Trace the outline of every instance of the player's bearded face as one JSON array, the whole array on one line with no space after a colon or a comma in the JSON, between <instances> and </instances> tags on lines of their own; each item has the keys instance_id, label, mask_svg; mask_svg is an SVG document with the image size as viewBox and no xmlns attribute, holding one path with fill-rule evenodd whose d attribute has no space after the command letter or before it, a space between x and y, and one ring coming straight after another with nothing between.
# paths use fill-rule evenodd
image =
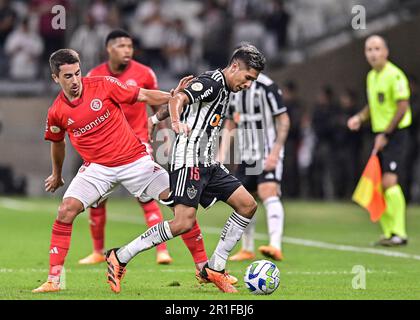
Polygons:
<instances>
[{"instance_id":1,"label":"player's bearded face","mask_svg":"<svg viewBox=\"0 0 420 320\"><path fill-rule=\"evenodd\" d=\"M60 71L58 75L59 76L53 75L55 82L59 83L62 88L64 92L67 96L76 97L80 96L82 88L80 63L76 63L74 64L67 64L60 66Z\"/></svg>"},{"instance_id":2,"label":"player's bearded face","mask_svg":"<svg viewBox=\"0 0 420 320\"><path fill-rule=\"evenodd\" d=\"M245 66L238 65L238 66L233 72L232 80L232 84L230 89L234 92L236 92L250 88L251 85L253 81L255 81L258 77L259 73L260 72L252 68L249 68L249 69Z\"/></svg>"},{"instance_id":3,"label":"player's bearded face","mask_svg":"<svg viewBox=\"0 0 420 320\"><path fill-rule=\"evenodd\" d=\"M113 60L115 63L124 67L127 65L132 58L134 52L132 40L129 38L123 37L119 37L121 38L117 38L110 42L107 49L111 60Z\"/></svg>"}]
</instances>

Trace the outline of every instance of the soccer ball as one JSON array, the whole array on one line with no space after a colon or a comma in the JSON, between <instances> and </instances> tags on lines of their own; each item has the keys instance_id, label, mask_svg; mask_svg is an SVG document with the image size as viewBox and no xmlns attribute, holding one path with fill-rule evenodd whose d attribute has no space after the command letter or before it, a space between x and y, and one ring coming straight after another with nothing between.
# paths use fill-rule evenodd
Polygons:
<instances>
[{"instance_id":1,"label":"soccer ball","mask_svg":"<svg viewBox=\"0 0 420 320\"><path fill-rule=\"evenodd\" d=\"M247 287L252 294L260 295L264 295L273 293L278 287L280 282L280 272L276 265L272 262L267 260L259 260L253 262L247 267L244 278L244 281Z\"/></svg>"}]
</instances>

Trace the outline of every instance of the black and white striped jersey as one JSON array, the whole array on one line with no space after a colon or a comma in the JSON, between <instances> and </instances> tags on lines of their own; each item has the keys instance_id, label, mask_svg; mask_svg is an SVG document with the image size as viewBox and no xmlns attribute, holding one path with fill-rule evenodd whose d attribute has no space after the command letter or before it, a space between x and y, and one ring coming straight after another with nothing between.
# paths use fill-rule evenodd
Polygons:
<instances>
[{"instance_id":1,"label":"black and white striped jersey","mask_svg":"<svg viewBox=\"0 0 420 320\"><path fill-rule=\"evenodd\" d=\"M287 108L282 104L282 92L274 82L269 77L264 74L260 73L259 77L254 81L249 89L235 93L231 93L229 109L227 117L234 120L238 127L238 150L240 154L241 161L249 162L253 162L265 159L270 153L277 136L275 120L275 116L287 112Z\"/></svg>"},{"instance_id":2,"label":"black and white striped jersey","mask_svg":"<svg viewBox=\"0 0 420 320\"><path fill-rule=\"evenodd\" d=\"M229 101L230 91L227 86L225 77L220 69L217 70L206 72L194 79L184 91L189 99L189 104L184 109L180 116L180 122L187 123L191 130L189 137L182 135L177 135L172 149L170 163L170 171L185 167L203 166L207 167L215 163L215 155L219 132L229 105Z\"/></svg>"}]
</instances>

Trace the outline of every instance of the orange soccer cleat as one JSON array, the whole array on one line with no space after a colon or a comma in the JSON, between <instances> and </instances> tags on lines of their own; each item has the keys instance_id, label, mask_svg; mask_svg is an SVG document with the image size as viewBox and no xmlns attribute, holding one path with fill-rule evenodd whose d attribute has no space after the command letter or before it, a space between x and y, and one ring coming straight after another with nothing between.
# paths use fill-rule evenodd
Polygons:
<instances>
[{"instance_id":1,"label":"orange soccer cleat","mask_svg":"<svg viewBox=\"0 0 420 320\"><path fill-rule=\"evenodd\" d=\"M196 272L195 276L197 280L200 284L205 284L210 283L210 281L202 276L199 270L197 269L196 268ZM230 284L235 285L238 281L238 279L234 276L230 274L226 273L226 277L227 276L230 283Z\"/></svg>"},{"instance_id":2,"label":"orange soccer cleat","mask_svg":"<svg viewBox=\"0 0 420 320\"><path fill-rule=\"evenodd\" d=\"M173 260L169 254L170 253L166 250L160 250L158 251L157 252L156 261L158 264L162 264L167 265L165 264L170 264L174 261Z\"/></svg>"},{"instance_id":3,"label":"orange soccer cleat","mask_svg":"<svg viewBox=\"0 0 420 320\"><path fill-rule=\"evenodd\" d=\"M266 257L277 261L282 261L283 259L283 255L281 250L274 247L274 246L269 245L267 246L260 246L258 250Z\"/></svg>"},{"instance_id":4,"label":"orange soccer cleat","mask_svg":"<svg viewBox=\"0 0 420 320\"><path fill-rule=\"evenodd\" d=\"M228 293L236 293L239 291L230 283L229 276L229 275L223 271L217 271L213 270L208 267L208 264L206 264L201 271L200 274L201 277L214 284L223 292Z\"/></svg>"},{"instance_id":5,"label":"orange soccer cleat","mask_svg":"<svg viewBox=\"0 0 420 320\"><path fill-rule=\"evenodd\" d=\"M254 260L255 258L255 253L242 249L239 252L234 255L230 257L229 256L229 261L241 261Z\"/></svg>"},{"instance_id":6,"label":"orange soccer cleat","mask_svg":"<svg viewBox=\"0 0 420 320\"><path fill-rule=\"evenodd\" d=\"M43 293L52 292L56 292L60 291L60 283L58 282L48 281L44 283L39 287L33 290L32 289L32 293Z\"/></svg>"},{"instance_id":7,"label":"orange soccer cleat","mask_svg":"<svg viewBox=\"0 0 420 320\"><path fill-rule=\"evenodd\" d=\"M106 252L106 261L108 266L107 275L107 281L110 285L112 291L118 294L121 290L121 286L120 284L123 278L126 271L125 264L119 261L116 253L119 248L114 248Z\"/></svg>"},{"instance_id":8,"label":"orange soccer cleat","mask_svg":"<svg viewBox=\"0 0 420 320\"><path fill-rule=\"evenodd\" d=\"M95 252L93 252L93 253L82 259L77 262L80 264L85 265L89 265L102 263L106 261L105 255L101 253Z\"/></svg>"}]
</instances>

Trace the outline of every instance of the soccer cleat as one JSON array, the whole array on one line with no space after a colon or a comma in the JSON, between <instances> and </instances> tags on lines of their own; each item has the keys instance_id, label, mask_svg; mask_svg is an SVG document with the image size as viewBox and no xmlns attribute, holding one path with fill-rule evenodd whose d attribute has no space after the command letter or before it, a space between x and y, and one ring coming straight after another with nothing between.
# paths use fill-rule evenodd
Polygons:
<instances>
[{"instance_id":1,"label":"soccer cleat","mask_svg":"<svg viewBox=\"0 0 420 320\"><path fill-rule=\"evenodd\" d=\"M156 252L158 253L157 254L156 261L158 264L162 264L167 265L165 264L170 264L174 261L173 260L169 254L170 253L166 250L160 250Z\"/></svg>"},{"instance_id":2,"label":"soccer cleat","mask_svg":"<svg viewBox=\"0 0 420 320\"><path fill-rule=\"evenodd\" d=\"M211 282L219 288L222 292L229 293L237 293L238 291L230 282L228 274L223 271L217 271L213 270L208 267L207 263L200 272L200 276L210 282Z\"/></svg>"},{"instance_id":3,"label":"soccer cleat","mask_svg":"<svg viewBox=\"0 0 420 320\"><path fill-rule=\"evenodd\" d=\"M375 245L389 247L404 246L408 244L408 239L400 237L397 235L393 234L390 238L381 237L380 240L375 243Z\"/></svg>"},{"instance_id":4,"label":"soccer cleat","mask_svg":"<svg viewBox=\"0 0 420 320\"><path fill-rule=\"evenodd\" d=\"M227 260L232 261L244 261L251 260L255 259L255 253L242 249L239 252L232 256Z\"/></svg>"},{"instance_id":5,"label":"soccer cleat","mask_svg":"<svg viewBox=\"0 0 420 320\"><path fill-rule=\"evenodd\" d=\"M269 245L267 246L260 246L258 250L266 257L277 261L282 261L283 259L283 255L281 250L274 247L274 246Z\"/></svg>"},{"instance_id":6,"label":"soccer cleat","mask_svg":"<svg viewBox=\"0 0 420 320\"><path fill-rule=\"evenodd\" d=\"M197 280L200 284L205 284L210 283L210 281L202 276L199 270L197 269L196 268L196 272L195 276ZM235 285L238 281L238 279L234 276L230 274L226 273L227 276L229 281L232 285Z\"/></svg>"},{"instance_id":7,"label":"soccer cleat","mask_svg":"<svg viewBox=\"0 0 420 320\"><path fill-rule=\"evenodd\" d=\"M48 281L44 283L39 287L33 290L32 289L32 293L43 293L52 292L56 292L60 291L60 283L58 282Z\"/></svg>"},{"instance_id":8,"label":"soccer cleat","mask_svg":"<svg viewBox=\"0 0 420 320\"><path fill-rule=\"evenodd\" d=\"M110 285L112 291L118 294L121 290L121 286L120 284L123 278L126 271L125 264L119 261L116 253L119 248L114 248L106 252L106 261L108 266L107 275L107 281Z\"/></svg>"},{"instance_id":9,"label":"soccer cleat","mask_svg":"<svg viewBox=\"0 0 420 320\"><path fill-rule=\"evenodd\" d=\"M93 253L82 259L78 262L79 264L86 265L98 264L106 261L105 255L97 252L93 252Z\"/></svg>"}]
</instances>

